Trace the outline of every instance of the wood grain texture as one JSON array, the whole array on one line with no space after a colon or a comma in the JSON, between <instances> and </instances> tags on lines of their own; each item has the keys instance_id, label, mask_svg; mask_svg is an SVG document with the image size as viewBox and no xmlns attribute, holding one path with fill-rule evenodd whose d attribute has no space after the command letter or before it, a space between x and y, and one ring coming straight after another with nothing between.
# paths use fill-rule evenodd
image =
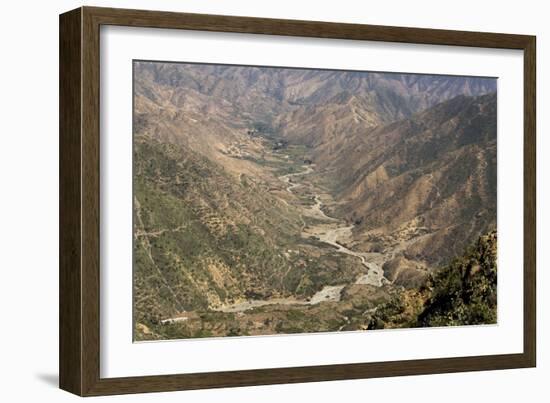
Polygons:
<instances>
[{"instance_id":1,"label":"wood grain texture","mask_svg":"<svg viewBox=\"0 0 550 403\"><path fill-rule=\"evenodd\" d=\"M524 356L531 366L536 366L536 41L535 37L530 37L524 49Z\"/></svg>"},{"instance_id":2,"label":"wood grain texture","mask_svg":"<svg viewBox=\"0 0 550 403\"><path fill-rule=\"evenodd\" d=\"M326 22L227 16L155 11L87 7L86 9L101 23L107 25L123 25L128 26L181 29L224 32L263 34L341 39L379 41L479 47L523 49L529 36L492 33L384 26L355 24L347 24Z\"/></svg>"},{"instance_id":3,"label":"wood grain texture","mask_svg":"<svg viewBox=\"0 0 550 403\"><path fill-rule=\"evenodd\" d=\"M82 101L83 105L82 114L82 157L81 161L82 177L82 262L82 328L83 358L82 388L85 395L94 388L100 374L100 240L100 167L99 90L100 83L99 78L100 71L99 66L99 24L95 23L88 10L83 7L82 12Z\"/></svg>"},{"instance_id":4,"label":"wood grain texture","mask_svg":"<svg viewBox=\"0 0 550 403\"><path fill-rule=\"evenodd\" d=\"M160 12L85 7L63 14L60 19L60 388L84 396L253 385L320 381L530 367L536 365L536 269L536 223L535 120L536 104L535 37L531 36L318 22ZM328 38L498 48L520 49L524 50L524 113L524 159L524 353L518 354L319 366L120 378L100 378L100 274L99 259L100 235L99 226L100 208L99 61L99 33L101 25L114 25Z\"/></svg>"},{"instance_id":5,"label":"wood grain texture","mask_svg":"<svg viewBox=\"0 0 550 403\"><path fill-rule=\"evenodd\" d=\"M60 64L59 89L60 95L59 126L60 130L59 147L60 185L59 224L60 228L59 247L59 262L60 266L59 279L59 315L60 337L59 344L60 388L81 395L82 359L82 330L81 291L82 269L80 264L81 256L81 179L80 170L81 148L81 34L81 10L78 9L60 16L59 60Z\"/></svg>"}]
</instances>

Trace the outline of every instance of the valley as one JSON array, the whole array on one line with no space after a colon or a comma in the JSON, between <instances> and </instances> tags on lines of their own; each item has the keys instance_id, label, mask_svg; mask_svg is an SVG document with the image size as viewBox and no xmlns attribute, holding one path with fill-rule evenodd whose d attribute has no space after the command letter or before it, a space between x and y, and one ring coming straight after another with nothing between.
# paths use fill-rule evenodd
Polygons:
<instances>
[{"instance_id":1,"label":"valley","mask_svg":"<svg viewBox=\"0 0 550 403\"><path fill-rule=\"evenodd\" d=\"M463 270L464 289L475 283L495 291L496 229L496 102L494 83L488 79L353 72L332 72L267 68L136 62L134 105L134 331L135 341L316 332L371 330L381 328L429 326L450 317L449 323L487 323L495 319L493 294L480 294L479 300L446 300L447 280ZM483 268L470 273L467 266Z\"/></svg>"},{"instance_id":2,"label":"valley","mask_svg":"<svg viewBox=\"0 0 550 403\"><path fill-rule=\"evenodd\" d=\"M311 181L308 181L308 176L314 172L314 164L299 166L300 171L277 177L286 185L286 191L295 196L294 191L299 188L308 189L306 193L309 200L313 199L315 204L311 205L300 201L299 197L293 197L293 205L299 209L302 226L301 236L306 239L311 237L334 248L339 253L353 257L358 259L364 267L365 271L359 274L354 282L356 284L368 284L378 287L390 282L384 276L382 268L375 261L384 261L385 255L378 253L362 253L353 251L343 246L343 242L350 241L354 224L350 225L344 221L325 214L319 191ZM226 305L211 309L221 312L242 312L259 307L271 305L314 305L324 302L338 302L341 298L341 292L347 284L339 285L325 285L310 298L302 300L291 297L283 298L274 298L265 300L259 299L241 301ZM172 323L182 316L177 316L173 318L162 319L162 323ZM289 155L283 155L284 160L289 162L289 167L294 168ZM319 222L315 224L307 225L305 220L309 218ZM323 197L328 198L326 192ZM284 199L282 201L288 204Z\"/></svg>"}]
</instances>

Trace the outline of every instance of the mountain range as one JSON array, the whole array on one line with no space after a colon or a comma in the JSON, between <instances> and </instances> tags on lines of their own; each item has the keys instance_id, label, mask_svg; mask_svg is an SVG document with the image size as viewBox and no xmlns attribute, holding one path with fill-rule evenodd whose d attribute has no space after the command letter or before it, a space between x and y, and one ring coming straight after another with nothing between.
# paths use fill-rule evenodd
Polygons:
<instances>
[{"instance_id":1,"label":"mountain range","mask_svg":"<svg viewBox=\"0 0 550 403\"><path fill-rule=\"evenodd\" d=\"M400 290L419 290L431 276L488 231L496 229L496 79L474 77L149 62L134 62L134 303L137 339L243 334L243 324L235 320L234 310L246 303L259 306L238 312L257 313L272 324L245 326L248 333L290 332L284 325L292 311L296 316L307 311L323 318L322 330L335 320L323 307L351 298L387 298ZM185 328L196 315L205 323L218 318L224 325L208 328ZM321 295L327 302L317 302Z\"/></svg>"}]
</instances>

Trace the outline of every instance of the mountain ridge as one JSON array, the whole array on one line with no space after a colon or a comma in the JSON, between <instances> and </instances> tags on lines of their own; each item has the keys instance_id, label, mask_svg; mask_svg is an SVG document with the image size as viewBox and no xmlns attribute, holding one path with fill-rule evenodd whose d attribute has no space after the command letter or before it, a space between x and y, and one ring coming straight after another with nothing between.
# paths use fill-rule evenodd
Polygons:
<instances>
[{"instance_id":1,"label":"mountain ridge","mask_svg":"<svg viewBox=\"0 0 550 403\"><path fill-rule=\"evenodd\" d=\"M134 265L136 338L193 337L367 328L368 323L344 313L371 310L396 295L412 298L430 277L480 235L496 227L496 80L486 78L228 66L140 62L134 63Z\"/></svg>"}]
</instances>

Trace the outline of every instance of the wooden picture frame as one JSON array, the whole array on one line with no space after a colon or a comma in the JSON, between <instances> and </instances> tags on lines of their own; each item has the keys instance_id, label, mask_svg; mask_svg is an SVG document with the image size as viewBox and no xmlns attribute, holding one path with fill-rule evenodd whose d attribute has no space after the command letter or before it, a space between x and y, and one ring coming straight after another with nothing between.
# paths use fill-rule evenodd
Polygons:
<instances>
[{"instance_id":1,"label":"wooden picture frame","mask_svg":"<svg viewBox=\"0 0 550 403\"><path fill-rule=\"evenodd\" d=\"M471 371L534 367L536 363L536 288L535 284L536 250L536 149L535 145L536 81L536 42L534 36L364 25L164 12L82 7L60 15L60 307L60 388L78 395L86 396L290 383ZM360 40L524 50L524 56L524 291L524 305L523 354L514 354L316 366L117 378L100 378L100 371L99 257L100 231L99 113L100 29L102 25L160 28Z\"/></svg>"}]
</instances>

